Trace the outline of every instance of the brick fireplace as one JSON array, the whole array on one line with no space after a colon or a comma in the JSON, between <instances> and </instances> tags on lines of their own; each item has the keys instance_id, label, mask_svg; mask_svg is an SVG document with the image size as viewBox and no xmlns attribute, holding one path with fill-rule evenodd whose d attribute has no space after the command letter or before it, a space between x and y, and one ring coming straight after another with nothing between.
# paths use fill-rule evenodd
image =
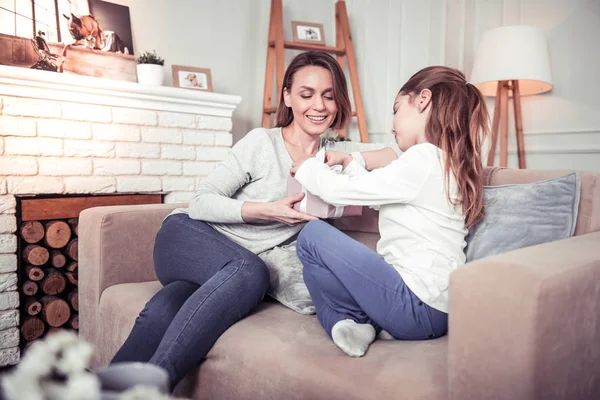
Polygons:
<instances>
[{"instance_id":1,"label":"brick fireplace","mask_svg":"<svg viewBox=\"0 0 600 400\"><path fill-rule=\"evenodd\" d=\"M199 181L213 169L216 163L224 159L232 143L231 116L241 97L169 87L151 87L134 83L0 66L0 366L18 363L20 355L19 302L17 268L17 198L54 195L162 194L166 203L188 202Z\"/></svg>"}]
</instances>

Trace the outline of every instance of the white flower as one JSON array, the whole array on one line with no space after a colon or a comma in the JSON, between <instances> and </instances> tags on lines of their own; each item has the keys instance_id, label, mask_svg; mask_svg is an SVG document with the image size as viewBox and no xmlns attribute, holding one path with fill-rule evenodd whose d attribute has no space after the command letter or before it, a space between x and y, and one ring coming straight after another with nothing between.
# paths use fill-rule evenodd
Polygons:
<instances>
[{"instance_id":1,"label":"white flower","mask_svg":"<svg viewBox=\"0 0 600 400\"><path fill-rule=\"evenodd\" d=\"M3 382L7 400L96 400L100 398L100 385L95 375L86 371L92 352L92 347L87 343L78 339L77 335L69 331L63 331L47 336L44 340L36 341L27 351L15 371L6 377Z\"/></svg>"}]
</instances>

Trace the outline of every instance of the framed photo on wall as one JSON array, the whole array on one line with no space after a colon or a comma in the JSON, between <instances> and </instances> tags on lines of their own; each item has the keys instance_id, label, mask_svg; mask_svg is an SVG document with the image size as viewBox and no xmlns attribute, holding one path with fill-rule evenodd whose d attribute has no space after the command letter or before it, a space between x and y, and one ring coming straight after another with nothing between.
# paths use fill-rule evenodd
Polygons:
<instances>
[{"instance_id":1,"label":"framed photo on wall","mask_svg":"<svg viewBox=\"0 0 600 400\"><path fill-rule=\"evenodd\" d=\"M213 88L210 68L205 68L191 67L179 65L172 65L173 85L175 87L212 92Z\"/></svg>"},{"instance_id":2,"label":"framed photo on wall","mask_svg":"<svg viewBox=\"0 0 600 400\"><path fill-rule=\"evenodd\" d=\"M310 43L320 45L325 45L325 41L323 24L306 22L296 21L292 21L293 42Z\"/></svg>"}]
</instances>

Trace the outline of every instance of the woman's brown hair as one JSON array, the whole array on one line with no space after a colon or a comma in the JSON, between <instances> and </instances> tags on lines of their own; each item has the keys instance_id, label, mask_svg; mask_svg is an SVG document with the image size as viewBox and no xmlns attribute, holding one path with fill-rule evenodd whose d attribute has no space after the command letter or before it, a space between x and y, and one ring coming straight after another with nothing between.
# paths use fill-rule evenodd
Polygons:
<instances>
[{"instance_id":1,"label":"woman's brown hair","mask_svg":"<svg viewBox=\"0 0 600 400\"><path fill-rule=\"evenodd\" d=\"M446 188L449 188L450 170L458 185L458 199L466 219L466 228L472 227L484 214L483 195L483 168L481 151L483 139L489 132L489 116L484 97L476 87L466 81L462 71L443 66L434 66L425 68L413 75L401 89L400 94L409 95L411 99L425 89L431 90L431 110L425 129L426 139L444 151L446 155L444 165Z\"/></svg>"},{"instance_id":2,"label":"woman's brown hair","mask_svg":"<svg viewBox=\"0 0 600 400\"><path fill-rule=\"evenodd\" d=\"M349 122L351 117L351 105L348 93L346 78L336 59L326 52L318 51L309 51L298 55L292 60L285 73L282 88L276 113L276 126L285 127L291 124L293 120L293 114L292 109L286 106L284 100L284 89L291 90L295 75L298 70L307 66L319 66L329 71L332 75L333 87L333 91L332 95L337 107L337 112L330 128L337 130L345 128Z\"/></svg>"}]
</instances>

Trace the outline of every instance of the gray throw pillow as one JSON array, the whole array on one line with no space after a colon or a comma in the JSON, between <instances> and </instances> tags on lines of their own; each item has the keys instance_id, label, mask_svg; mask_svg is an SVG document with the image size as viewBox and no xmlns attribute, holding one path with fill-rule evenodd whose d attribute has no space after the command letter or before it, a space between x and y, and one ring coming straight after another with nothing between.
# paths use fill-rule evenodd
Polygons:
<instances>
[{"instance_id":1,"label":"gray throw pillow","mask_svg":"<svg viewBox=\"0 0 600 400\"><path fill-rule=\"evenodd\" d=\"M315 308L312 302L308 289L304 283L303 274L303 266L296 253L296 241L289 244L271 249L258 255L265 263L269 269L270 277L270 286L267 292L268 295L287 307L301 314L315 314Z\"/></svg>"},{"instance_id":2,"label":"gray throw pillow","mask_svg":"<svg viewBox=\"0 0 600 400\"><path fill-rule=\"evenodd\" d=\"M573 236L575 230L580 193L580 182L579 177L575 172L559 178L527 184L516 184L485 187L484 192L485 215L482 221L470 230L466 240L467 244L466 252L467 262L517 249L567 238Z\"/></svg>"}]
</instances>

